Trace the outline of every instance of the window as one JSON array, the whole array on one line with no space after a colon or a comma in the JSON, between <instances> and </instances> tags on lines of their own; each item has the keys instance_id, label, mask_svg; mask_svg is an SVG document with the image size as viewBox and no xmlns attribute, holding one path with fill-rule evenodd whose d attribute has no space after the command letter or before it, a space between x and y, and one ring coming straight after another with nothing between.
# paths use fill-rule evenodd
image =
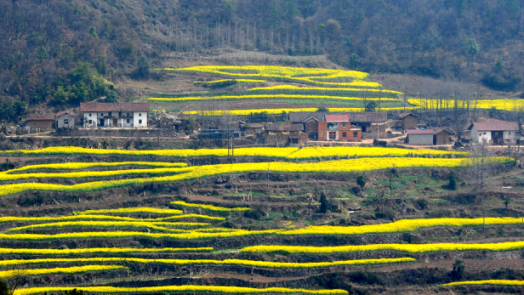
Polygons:
<instances>
[{"instance_id":1,"label":"window","mask_svg":"<svg viewBox=\"0 0 524 295\"><path fill-rule=\"evenodd\" d=\"M348 124L344 123L342 125L343 128L346 128L346 125Z\"/></svg>"},{"instance_id":2,"label":"window","mask_svg":"<svg viewBox=\"0 0 524 295\"><path fill-rule=\"evenodd\" d=\"M112 114L112 112L109 112L108 116L111 116Z\"/></svg>"},{"instance_id":3,"label":"window","mask_svg":"<svg viewBox=\"0 0 524 295\"><path fill-rule=\"evenodd\" d=\"M89 116L90 117L93 115L90 113Z\"/></svg>"},{"instance_id":4,"label":"window","mask_svg":"<svg viewBox=\"0 0 524 295\"><path fill-rule=\"evenodd\" d=\"M324 130L321 130L321 137L324 137L325 135L325 134Z\"/></svg>"},{"instance_id":5,"label":"window","mask_svg":"<svg viewBox=\"0 0 524 295\"><path fill-rule=\"evenodd\" d=\"M68 119L64 119L63 121L64 125L68 125Z\"/></svg>"},{"instance_id":6,"label":"window","mask_svg":"<svg viewBox=\"0 0 524 295\"><path fill-rule=\"evenodd\" d=\"M127 114L128 118L130 115L128 112Z\"/></svg>"},{"instance_id":7,"label":"window","mask_svg":"<svg viewBox=\"0 0 524 295\"><path fill-rule=\"evenodd\" d=\"M89 120L89 124L92 124L93 123L92 120Z\"/></svg>"},{"instance_id":8,"label":"window","mask_svg":"<svg viewBox=\"0 0 524 295\"><path fill-rule=\"evenodd\" d=\"M101 114L102 118L104 115L102 112Z\"/></svg>"},{"instance_id":9,"label":"window","mask_svg":"<svg viewBox=\"0 0 524 295\"><path fill-rule=\"evenodd\" d=\"M139 113L139 117L140 116L143 114Z\"/></svg>"},{"instance_id":10,"label":"window","mask_svg":"<svg viewBox=\"0 0 524 295\"><path fill-rule=\"evenodd\" d=\"M142 124L142 120L139 120L139 124Z\"/></svg>"},{"instance_id":11,"label":"window","mask_svg":"<svg viewBox=\"0 0 524 295\"><path fill-rule=\"evenodd\" d=\"M342 135L343 138L346 138L347 137L347 133L345 132L343 132Z\"/></svg>"},{"instance_id":12,"label":"window","mask_svg":"<svg viewBox=\"0 0 524 295\"><path fill-rule=\"evenodd\" d=\"M358 138L358 133L359 132L355 131L354 130L353 135L354 138Z\"/></svg>"},{"instance_id":13,"label":"window","mask_svg":"<svg viewBox=\"0 0 524 295\"><path fill-rule=\"evenodd\" d=\"M130 123L130 119L127 119L127 123Z\"/></svg>"}]
</instances>

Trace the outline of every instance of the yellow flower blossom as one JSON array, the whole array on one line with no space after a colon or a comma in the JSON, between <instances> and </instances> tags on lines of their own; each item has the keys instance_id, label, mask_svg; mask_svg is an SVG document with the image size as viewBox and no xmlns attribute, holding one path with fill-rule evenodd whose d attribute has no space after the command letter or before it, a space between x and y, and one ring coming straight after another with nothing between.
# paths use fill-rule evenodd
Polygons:
<instances>
[{"instance_id":1,"label":"yellow flower blossom","mask_svg":"<svg viewBox=\"0 0 524 295\"><path fill-rule=\"evenodd\" d=\"M66 249L40 249L8 248L0 248L0 255L70 255L93 254L141 254L164 253L193 252L199 252L212 251L214 247L201 247L199 248L88 248Z\"/></svg>"},{"instance_id":2,"label":"yellow flower blossom","mask_svg":"<svg viewBox=\"0 0 524 295\"><path fill-rule=\"evenodd\" d=\"M176 227L180 228L209 226L209 223L185 223L181 222L177 223L163 222L130 222L124 221L120 222L104 221L72 221L68 222L44 223L12 228L8 230L8 233L12 233L42 229L67 228L86 228L90 227L101 228L120 228L143 229L149 229L161 232L183 233L187 231L184 230L172 229Z\"/></svg>"},{"instance_id":3,"label":"yellow flower blossom","mask_svg":"<svg viewBox=\"0 0 524 295\"><path fill-rule=\"evenodd\" d=\"M226 174L237 173L245 173L255 171L269 171L284 173L351 173L386 169L391 167L402 168L430 167L435 168L451 168L467 166L471 164L471 160L457 159L413 158L360 158L352 160L343 160L307 163L271 162L226 164L198 166L185 168L185 173L181 173L174 175L145 178L136 178L116 180L89 182L70 185L42 183L27 183L9 184L0 186L0 196L14 194L29 190L55 191L70 192L82 192L109 189L119 187L143 184L157 182L157 183L181 181ZM514 160L507 158L489 158L490 163L511 164Z\"/></svg>"},{"instance_id":4,"label":"yellow flower blossom","mask_svg":"<svg viewBox=\"0 0 524 295\"><path fill-rule=\"evenodd\" d=\"M4 279L19 275L28 276L35 276L53 274L75 274L80 273L101 271L118 270L128 270L128 268L123 266L115 265L88 265L84 266L77 267L59 268L52 268L34 269L12 270L4 271L0 271L0 279Z\"/></svg>"},{"instance_id":5,"label":"yellow flower blossom","mask_svg":"<svg viewBox=\"0 0 524 295\"><path fill-rule=\"evenodd\" d=\"M0 266L29 265L38 264L61 263L92 263L96 262L103 263L111 263L120 262L146 264L150 263L176 265L176 266L197 265L230 265L250 267L271 268L325 268L338 266L365 265L375 265L401 263L417 262L416 259L407 257L403 258L392 258L368 259L326 262L282 262L260 261L233 259L218 260L206 259L197 259L193 260L183 259L154 259L144 258L122 257L94 257L92 258L48 258L38 259L16 260L0 260Z\"/></svg>"},{"instance_id":6,"label":"yellow flower blossom","mask_svg":"<svg viewBox=\"0 0 524 295\"><path fill-rule=\"evenodd\" d=\"M139 219L128 217L113 216L97 215L83 215L63 216L53 217L49 216L37 217L24 217L10 216L0 217L0 223L13 222L52 222L75 221L104 221L118 221L141 222L165 222L174 220L187 219L200 219L222 221L226 219L224 217L220 217L196 214L185 214L183 215L178 215L166 217L159 218L145 219Z\"/></svg>"},{"instance_id":7,"label":"yellow flower blossom","mask_svg":"<svg viewBox=\"0 0 524 295\"><path fill-rule=\"evenodd\" d=\"M117 215L122 214L132 214L143 213L147 214L168 215L176 215L183 214L183 211L180 210L170 209L148 208L146 207L135 207L131 208L127 208L109 209L91 210L87 210L79 213L81 215L108 215L113 214Z\"/></svg>"},{"instance_id":8,"label":"yellow flower blossom","mask_svg":"<svg viewBox=\"0 0 524 295\"><path fill-rule=\"evenodd\" d=\"M240 252L259 253L272 253L276 252L280 253L297 254L329 254L344 253L361 252L384 251L394 251L410 253L442 252L445 251L515 251L524 249L524 241L516 242L493 243L485 244L462 244L446 243L424 244L385 244L363 245L333 246L296 246L274 245L264 245L244 247Z\"/></svg>"},{"instance_id":9,"label":"yellow flower blossom","mask_svg":"<svg viewBox=\"0 0 524 295\"><path fill-rule=\"evenodd\" d=\"M465 281L448 283L443 285L444 286L450 286L469 285L498 285L505 286L503 285L510 286L524 286L524 281L522 280L481 280L477 281Z\"/></svg>"},{"instance_id":10,"label":"yellow flower blossom","mask_svg":"<svg viewBox=\"0 0 524 295\"><path fill-rule=\"evenodd\" d=\"M211 205L201 204L187 203L183 201L173 201L175 202L171 202L171 204L183 207L194 208L201 208L205 210L213 211L218 212L238 212L250 210L250 208L245 208L237 207L233 208L221 207Z\"/></svg>"},{"instance_id":11,"label":"yellow flower blossom","mask_svg":"<svg viewBox=\"0 0 524 295\"><path fill-rule=\"evenodd\" d=\"M233 95L211 96L192 96L170 97L149 97L148 100L155 101L170 101L174 102L189 101L214 100L240 100L263 99L301 99L305 100L309 99L324 100L339 100L354 101L363 102L365 98L361 97L349 97L343 96L321 95L311 95L289 94L255 94L251 95ZM398 102L399 100L395 98L390 98L386 97L382 98L375 97L366 98L367 101L377 101L381 100L383 102Z\"/></svg>"},{"instance_id":12,"label":"yellow flower blossom","mask_svg":"<svg viewBox=\"0 0 524 295\"><path fill-rule=\"evenodd\" d=\"M284 90L288 90L300 92L305 91L315 91L338 92L381 92L386 93L403 94L402 92L391 90L385 90L365 88L366 89L360 88L341 88L319 87L301 87L293 85L274 85L276 86L259 87L255 87L247 90L250 91L267 91Z\"/></svg>"},{"instance_id":13,"label":"yellow flower blossom","mask_svg":"<svg viewBox=\"0 0 524 295\"><path fill-rule=\"evenodd\" d=\"M458 108L481 109L490 109L494 107L498 110L511 111L524 111L524 99L494 99L492 100L480 100L458 101ZM439 108L446 109L451 109L455 107L455 100L445 100L443 101L435 99L416 98L408 99L408 101L410 104L422 109L435 109Z\"/></svg>"},{"instance_id":14,"label":"yellow flower blossom","mask_svg":"<svg viewBox=\"0 0 524 295\"><path fill-rule=\"evenodd\" d=\"M155 162L118 162L106 163L102 162L86 163L80 163L71 162L67 163L46 164L34 165L30 165L2 172L0 174L6 173L9 174L15 172L19 172L31 170L77 170L89 168L102 167L134 166L164 167L185 167L189 166L185 163L177 163Z\"/></svg>"},{"instance_id":15,"label":"yellow flower blossom","mask_svg":"<svg viewBox=\"0 0 524 295\"><path fill-rule=\"evenodd\" d=\"M148 293L186 293L208 293L231 294L316 294L321 295L325 294L332 295L348 295L347 291L338 289L326 290L291 289L288 288L276 287L261 289L245 287L227 286L211 286L189 285L176 285L174 286L135 287L120 287L106 286L86 287L82 286L74 287L70 286L64 287L44 287L22 288L16 290L13 295L28 295L42 293L56 293L63 292L75 289L88 293L111 294L116 294L137 293L141 294Z\"/></svg>"},{"instance_id":16,"label":"yellow flower blossom","mask_svg":"<svg viewBox=\"0 0 524 295\"><path fill-rule=\"evenodd\" d=\"M316 112L319 108L279 108L275 109L255 109L233 110L208 110L200 111L202 110L183 111L183 114L190 115L213 116L221 116L227 114L237 116L248 116L254 113L260 113L264 112L270 114L280 114L284 112L288 113L295 112ZM363 112L366 110L363 108L327 108L329 111L334 113L339 112ZM380 110L385 112L392 111L399 111L415 109L417 107L390 107L386 108L384 107Z\"/></svg>"}]
</instances>

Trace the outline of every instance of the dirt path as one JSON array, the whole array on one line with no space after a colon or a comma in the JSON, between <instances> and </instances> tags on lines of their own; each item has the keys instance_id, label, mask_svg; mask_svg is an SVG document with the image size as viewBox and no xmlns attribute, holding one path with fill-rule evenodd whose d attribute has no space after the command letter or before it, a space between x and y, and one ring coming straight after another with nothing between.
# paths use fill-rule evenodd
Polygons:
<instances>
[{"instance_id":1,"label":"dirt path","mask_svg":"<svg viewBox=\"0 0 524 295\"><path fill-rule=\"evenodd\" d=\"M484 260L475 260L465 259L464 262L466 270L475 271L481 271L497 269L510 269L521 270L524 266L524 259L506 259L490 260L492 259ZM411 269L430 268L445 268L451 270L455 261L449 261L423 262L415 263L394 265L376 268L373 269L374 272L389 272L394 271Z\"/></svg>"},{"instance_id":2,"label":"dirt path","mask_svg":"<svg viewBox=\"0 0 524 295\"><path fill-rule=\"evenodd\" d=\"M253 275L249 275L234 273L208 273L201 278L207 278L212 279L216 278L225 279L237 279L251 282L260 283L271 283L287 281L292 281L309 278L307 276L297 277L266 277Z\"/></svg>"}]
</instances>

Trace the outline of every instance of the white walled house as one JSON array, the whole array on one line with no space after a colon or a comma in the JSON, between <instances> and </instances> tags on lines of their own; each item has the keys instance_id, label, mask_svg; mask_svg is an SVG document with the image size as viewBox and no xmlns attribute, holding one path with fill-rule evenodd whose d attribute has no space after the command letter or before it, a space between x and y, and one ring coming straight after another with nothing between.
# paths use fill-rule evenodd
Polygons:
<instances>
[{"instance_id":1,"label":"white walled house","mask_svg":"<svg viewBox=\"0 0 524 295\"><path fill-rule=\"evenodd\" d=\"M514 122L473 122L469 128L471 131L471 137L472 143L481 144L492 144L496 145L511 144L516 144L517 140L520 136L518 123Z\"/></svg>"},{"instance_id":2,"label":"white walled house","mask_svg":"<svg viewBox=\"0 0 524 295\"><path fill-rule=\"evenodd\" d=\"M56 114L57 128L70 128L68 129L74 128L75 124L75 122L76 114L71 111L67 110L63 111Z\"/></svg>"},{"instance_id":3,"label":"white walled house","mask_svg":"<svg viewBox=\"0 0 524 295\"><path fill-rule=\"evenodd\" d=\"M149 102L144 103L80 103L80 113L82 113L83 121L83 127L86 128L144 128L148 127L147 123L148 119L148 113L150 109Z\"/></svg>"}]
</instances>

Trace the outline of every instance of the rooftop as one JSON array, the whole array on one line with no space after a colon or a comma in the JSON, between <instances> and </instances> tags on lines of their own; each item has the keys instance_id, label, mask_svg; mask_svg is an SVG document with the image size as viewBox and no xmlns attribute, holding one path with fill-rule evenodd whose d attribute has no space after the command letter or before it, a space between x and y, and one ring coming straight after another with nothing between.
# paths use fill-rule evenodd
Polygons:
<instances>
[{"instance_id":1,"label":"rooftop","mask_svg":"<svg viewBox=\"0 0 524 295\"><path fill-rule=\"evenodd\" d=\"M53 120L55 119L55 115L53 114L28 114L26 118L27 121L42 121Z\"/></svg>"},{"instance_id":2,"label":"rooftop","mask_svg":"<svg viewBox=\"0 0 524 295\"><path fill-rule=\"evenodd\" d=\"M408 130L407 133L408 135L415 134L433 134L435 133L433 129L429 129L425 130Z\"/></svg>"},{"instance_id":3,"label":"rooftop","mask_svg":"<svg viewBox=\"0 0 524 295\"><path fill-rule=\"evenodd\" d=\"M72 116L76 116L76 115L73 111L67 110L59 112L55 115L55 117L59 117L63 115L68 114Z\"/></svg>"},{"instance_id":4,"label":"rooftop","mask_svg":"<svg viewBox=\"0 0 524 295\"><path fill-rule=\"evenodd\" d=\"M340 112L336 113L318 112L290 112L289 117L291 122L304 122L308 120L313 118L322 121L324 120L326 115L348 115L352 123L383 123L387 121L387 112L346 112L342 113Z\"/></svg>"},{"instance_id":5,"label":"rooftop","mask_svg":"<svg viewBox=\"0 0 524 295\"><path fill-rule=\"evenodd\" d=\"M325 118L326 122L349 122L350 116L348 115L325 115Z\"/></svg>"},{"instance_id":6,"label":"rooftop","mask_svg":"<svg viewBox=\"0 0 524 295\"><path fill-rule=\"evenodd\" d=\"M415 117L418 118L418 116L413 114L414 113L408 112L407 112L400 114L399 117L400 118L402 119L406 117L410 116L410 115Z\"/></svg>"},{"instance_id":7,"label":"rooftop","mask_svg":"<svg viewBox=\"0 0 524 295\"><path fill-rule=\"evenodd\" d=\"M266 131L281 131L285 132L294 131L302 131L304 130L304 126L301 124L265 124L264 127Z\"/></svg>"},{"instance_id":8,"label":"rooftop","mask_svg":"<svg viewBox=\"0 0 524 295\"><path fill-rule=\"evenodd\" d=\"M80 103L80 112L107 112L111 111L120 112L150 112L150 107L149 102L139 103L101 103L92 102L88 103Z\"/></svg>"},{"instance_id":9,"label":"rooftop","mask_svg":"<svg viewBox=\"0 0 524 295\"><path fill-rule=\"evenodd\" d=\"M473 122L469 129L473 128L474 126L477 131L519 131L519 128L518 123L514 122Z\"/></svg>"}]
</instances>

